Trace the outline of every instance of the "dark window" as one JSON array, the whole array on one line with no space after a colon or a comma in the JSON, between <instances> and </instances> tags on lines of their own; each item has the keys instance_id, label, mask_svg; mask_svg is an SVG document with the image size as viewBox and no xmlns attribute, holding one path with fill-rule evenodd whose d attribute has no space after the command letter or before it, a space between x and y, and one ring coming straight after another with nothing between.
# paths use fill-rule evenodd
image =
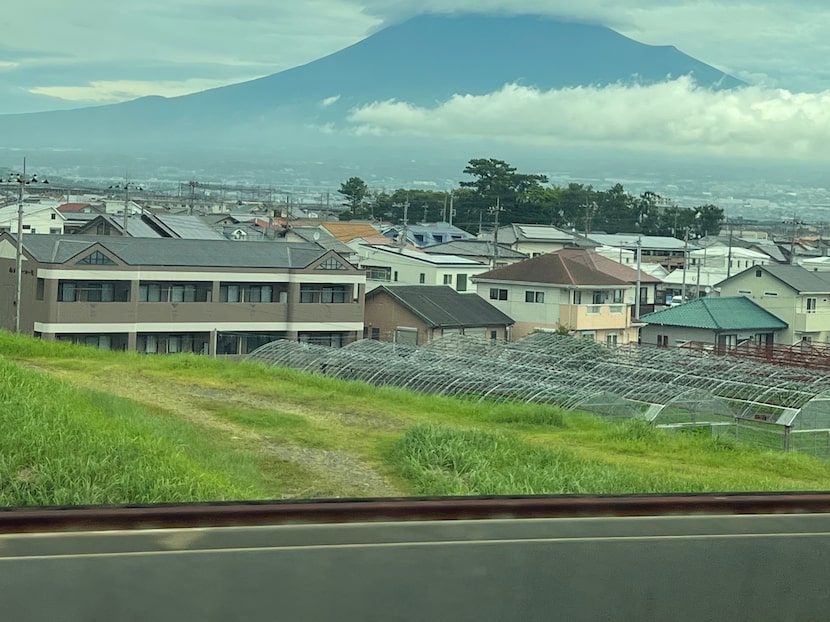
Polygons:
<instances>
[{"instance_id":1,"label":"dark window","mask_svg":"<svg viewBox=\"0 0 830 622\"><path fill-rule=\"evenodd\" d=\"M489 298L495 300L507 300L507 296L508 292L507 289L491 288L489 294Z\"/></svg>"},{"instance_id":2,"label":"dark window","mask_svg":"<svg viewBox=\"0 0 830 622\"><path fill-rule=\"evenodd\" d=\"M347 270L347 267L340 262L336 259L332 257L328 259L317 267L318 270Z\"/></svg>"},{"instance_id":3,"label":"dark window","mask_svg":"<svg viewBox=\"0 0 830 622\"><path fill-rule=\"evenodd\" d=\"M419 283L421 284L425 284L425 273L420 273L419 276Z\"/></svg>"},{"instance_id":4,"label":"dark window","mask_svg":"<svg viewBox=\"0 0 830 622\"><path fill-rule=\"evenodd\" d=\"M456 274L456 291L463 292L467 291L467 274Z\"/></svg>"},{"instance_id":5,"label":"dark window","mask_svg":"<svg viewBox=\"0 0 830 622\"><path fill-rule=\"evenodd\" d=\"M45 282L43 278L38 278L36 284L36 299L40 301L44 300L44 296Z\"/></svg>"},{"instance_id":6,"label":"dark window","mask_svg":"<svg viewBox=\"0 0 830 622\"><path fill-rule=\"evenodd\" d=\"M757 277L761 277L762 275L762 269L761 271L760 269L755 271L755 276Z\"/></svg>"},{"instance_id":7,"label":"dark window","mask_svg":"<svg viewBox=\"0 0 830 622\"><path fill-rule=\"evenodd\" d=\"M77 264L82 265L115 265L115 262L107 256L99 251L95 251L78 261Z\"/></svg>"}]
</instances>

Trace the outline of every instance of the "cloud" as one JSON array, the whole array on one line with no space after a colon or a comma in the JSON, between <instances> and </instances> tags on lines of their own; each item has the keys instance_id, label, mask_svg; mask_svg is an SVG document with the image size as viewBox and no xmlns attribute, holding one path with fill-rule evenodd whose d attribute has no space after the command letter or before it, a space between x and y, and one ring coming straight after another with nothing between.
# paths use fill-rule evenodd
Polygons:
<instances>
[{"instance_id":1,"label":"cloud","mask_svg":"<svg viewBox=\"0 0 830 622\"><path fill-rule=\"evenodd\" d=\"M341 96L339 95L332 96L324 99L320 102L320 106L324 108L328 107L334 104L340 100Z\"/></svg>"},{"instance_id":2,"label":"cloud","mask_svg":"<svg viewBox=\"0 0 830 622\"><path fill-rule=\"evenodd\" d=\"M43 86L30 88L29 92L34 95L42 95L66 101L101 104L118 102L150 95L173 97L184 95L228 84L227 80L195 79L180 81L140 81L130 80L94 81L84 86Z\"/></svg>"},{"instance_id":3,"label":"cloud","mask_svg":"<svg viewBox=\"0 0 830 622\"><path fill-rule=\"evenodd\" d=\"M686 77L651 86L616 85L605 87L584 87L545 91L512 84L485 96L457 95L432 109L396 101L378 102L353 110L348 118L357 134L383 134L439 137L460 140L492 140L523 145L557 148L571 146L664 153L750 158L830 159L826 146L830 137L830 91L818 93L800 93L757 87L715 92L698 86Z\"/></svg>"}]
</instances>

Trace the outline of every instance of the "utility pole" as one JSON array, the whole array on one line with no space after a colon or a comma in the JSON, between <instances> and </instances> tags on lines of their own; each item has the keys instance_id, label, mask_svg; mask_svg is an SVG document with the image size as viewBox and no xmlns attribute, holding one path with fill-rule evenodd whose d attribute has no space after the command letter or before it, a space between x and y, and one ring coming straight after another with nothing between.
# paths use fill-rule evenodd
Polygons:
<instances>
[{"instance_id":1,"label":"utility pole","mask_svg":"<svg viewBox=\"0 0 830 622\"><path fill-rule=\"evenodd\" d=\"M795 212L793 215L792 228L792 232L790 250L790 265L795 265L795 243L797 228L797 216Z\"/></svg>"},{"instance_id":2,"label":"utility pole","mask_svg":"<svg viewBox=\"0 0 830 622\"><path fill-rule=\"evenodd\" d=\"M641 253L642 235L638 235L637 244L636 271L637 270L636 288L635 297L635 318L639 320L640 312L640 301L641 279Z\"/></svg>"},{"instance_id":3,"label":"utility pole","mask_svg":"<svg viewBox=\"0 0 830 622\"><path fill-rule=\"evenodd\" d=\"M685 305L687 301L686 296L687 271L688 265L688 248L689 228L687 227L685 232L684 243L684 260L682 280L681 293L681 299Z\"/></svg>"},{"instance_id":4,"label":"utility pole","mask_svg":"<svg viewBox=\"0 0 830 622\"><path fill-rule=\"evenodd\" d=\"M491 267L493 269L497 268L498 250L498 241L499 219L499 215L502 210L499 197L497 197L497 202L495 208L492 208L495 214L493 244L493 253Z\"/></svg>"},{"instance_id":5,"label":"utility pole","mask_svg":"<svg viewBox=\"0 0 830 622\"><path fill-rule=\"evenodd\" d=\"M15 321L14 332L20 335L21 329L22 291L23 259L23 232L24 202L23 197L24 187L29 184L38 183L37 175L27 176L26 167L26 159L24 156L23 163L23 171L19 174L10 176L9 181L18 183L18 202L17 225L17 244L15 260L16 281L15 300L14 304L15 308ZM40 183L49 184L48 180L44 180Z\"/></svg>"},{"instance_id":6,"label":"utility pole","mask_svg":"<svg viewBox=\"0 0 830 622\"><path fill-rule=\"evenodd\" d=\"M453 191L450 191L449 202L449 223L451 227L453 223L454 212L455 214L454 205L454 195Z\"/></svg>"},{"instance_id":7,"label":"utility pole","mask_svg":"<svg viewBox=\"0 0 830 622\"><path fill-rule=\"evenodd\" d=\"M729 279L731 275L732 259L733 235L732 223L731 220L727 219L727 224L729 235L728 251L727 260L727 271L726 278Z\"/></svg>"}]
</instances>

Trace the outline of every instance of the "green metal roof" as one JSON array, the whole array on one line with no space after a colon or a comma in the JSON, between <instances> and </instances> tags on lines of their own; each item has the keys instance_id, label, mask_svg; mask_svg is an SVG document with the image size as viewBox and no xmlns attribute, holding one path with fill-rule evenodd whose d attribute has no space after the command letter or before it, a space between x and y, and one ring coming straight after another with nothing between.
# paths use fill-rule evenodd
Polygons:
<instances>
[{"instance_id":1,"label":"green metal roof","mask_svg":"<svg viewBox=\"0 0 830 622\"><path fill-rule=\"evenodd\" d=\"M660 311L644 315L641 319L648 324L707 329L718 331L728 330L781 329L787 328L788 324L745 297L706 297Z\"/></svg>"}]
</instances>

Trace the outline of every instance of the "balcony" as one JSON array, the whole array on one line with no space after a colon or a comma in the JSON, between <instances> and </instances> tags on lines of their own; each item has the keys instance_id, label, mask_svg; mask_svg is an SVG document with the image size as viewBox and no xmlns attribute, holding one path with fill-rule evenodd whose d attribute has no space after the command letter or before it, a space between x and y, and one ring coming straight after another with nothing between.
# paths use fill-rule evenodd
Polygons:
<instances>
[{"instance_id":1,"label":"balcony","mask_svg":"<svg viewBox=\"0 0 830 622\"><path fill-rule=\"evenodd\" d=\"M589 304L587 305L560 305L560 316L559 322L573 330L624 329L630 327L630 315L627 304Z\"/></svg>"}]
</instances>

